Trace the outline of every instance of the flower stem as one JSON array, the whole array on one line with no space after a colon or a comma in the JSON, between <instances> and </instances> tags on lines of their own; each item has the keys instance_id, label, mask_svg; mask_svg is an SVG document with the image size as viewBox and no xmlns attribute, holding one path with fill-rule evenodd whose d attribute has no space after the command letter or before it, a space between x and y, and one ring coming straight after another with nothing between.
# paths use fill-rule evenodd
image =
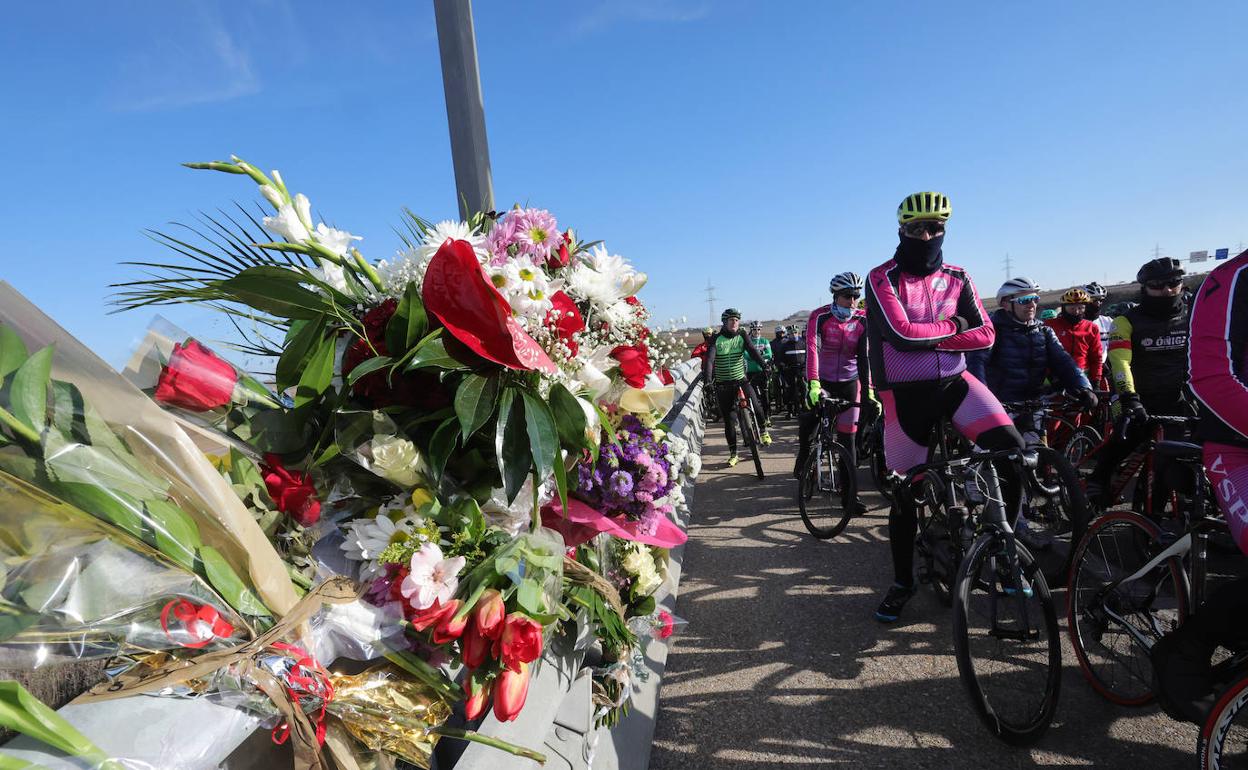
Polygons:
<instances>
[{"instance_id":1,"label":"flower stem","mask_svg":"<svg viewBox=\"0 0 1248 770\"><path fill-rule=\"evenodd\" d=\"M369 280L377 291L384 291L384 285L379 275L374 268L363 256L358 249L352 248L350 252L359 268Z\"/></svg>"},{"instance_id":2,"label":"flower stem","mask_svg":"<svg viewBox=\"0 0 1248 770\"><path fill-rule=\"evenodd\" d=\"M0 406L0 421L7 425L17 434L35 444L40 443L40 434L25 424L12 414Z\"/></svg>"},{"instance_id":3,"label":"flower stem","mask_svg":"<svg viewBox=\"0 0 1248 770\"><path fill-rule=\"evenodd\" d=\"M473 731L460 728L443 726L430 729L430 732L444 737L455 738L478 743L509 752L514 755L531 759L543 765L547 762L547 757L542 753Z\"/></svg>"},{"instance_id":4,"label":"flower stem","mask_svg":"<svg viewBox=\"0 0 1248 770\"><path fill-rule=\"evenodd\" d=\"M535 533L542 527L539 499L540 486L536 471L533 475L532 516L532 523L531 532Z\"/></svg>"},{"instance_id":5,"label":"flower stem","mask_svg":"<svg viewBox=\"0 0 1248 770\"><path fill-rule=\"evenodd\" d=\"M414 654L406 652L390 652L384 656L399 667L436 691L440 696L453 701L463 700L464 696L462 689L447 680L438 669L434 668Z\"/></svg>"}]
</instances>

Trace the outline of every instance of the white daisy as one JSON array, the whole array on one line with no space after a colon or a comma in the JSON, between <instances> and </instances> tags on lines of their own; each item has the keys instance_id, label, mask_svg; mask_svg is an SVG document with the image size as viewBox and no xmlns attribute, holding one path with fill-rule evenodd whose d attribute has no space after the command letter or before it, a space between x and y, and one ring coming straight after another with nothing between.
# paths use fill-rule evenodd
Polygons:
<instances>
[{"instance_id":1,"label":"white daisy","mask_svg":"<svg viewBox=\"0 0 1248 770\"><path fill-rule=\"evenodd\" d=\"M366 579L380 575L382 570L377 558L390 545L403 542L417 536L414 531L420 522L415 516L405 516L395 521L381 511L376 517L354 519L344 526L344 541L340 546L347 558L362 563L361 578Z\"/></svg>"}]
</instances>

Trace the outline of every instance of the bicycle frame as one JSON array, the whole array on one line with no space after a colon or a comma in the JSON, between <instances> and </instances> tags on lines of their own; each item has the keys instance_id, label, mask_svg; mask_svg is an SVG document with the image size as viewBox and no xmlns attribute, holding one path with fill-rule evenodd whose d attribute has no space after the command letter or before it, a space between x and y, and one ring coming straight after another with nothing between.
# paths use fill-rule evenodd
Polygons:
<instances>
[{"instance_id":1,"label":"bicycle frame","mask_svg":"<svg viewBox=\"0 0 1248 770\"><path fill-rule=\"evenodd\" d=\"M1156 518L1161 512L1154 510L1154 495L1156 476L1155 449L1157 444L1164 439L1164 427L1171 424L1190 425L1194 418L1178 416L1150 416L1146 419L1152 433L1135 447L1110 478L1108 492L1115 505L1121 499L1128 485L1136 478L1137 490L1135 498L1144 498L1137 513ZM1119 438L1112 433L1107 433L1100 443L1080 460L1076 470L1090 471L1100 459L1100 455L1105 448ZM1177 510L1177 501L1172 494L1172 502ZM1139 484L1144 484L1143 491L1138 491Z\"/></svg>"}]
</instances>

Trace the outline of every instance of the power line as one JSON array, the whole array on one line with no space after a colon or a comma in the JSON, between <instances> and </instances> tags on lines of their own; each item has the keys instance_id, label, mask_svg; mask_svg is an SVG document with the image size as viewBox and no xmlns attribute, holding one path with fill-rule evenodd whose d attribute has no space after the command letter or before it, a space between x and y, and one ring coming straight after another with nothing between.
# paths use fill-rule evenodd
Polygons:
<instances>
[{"instance_id":1,"label":"power line","mask_svg":"<svg viewBox=\"0 0 1248 770\"><path fill-rule=\"evenodd\" d=\"M715 287L711 284L710 280L708 277L707 288L704 290L707 295L708 313L708 326L714 326L714 304L717 299L714 294Z\"/></svg>"}]
</instances>

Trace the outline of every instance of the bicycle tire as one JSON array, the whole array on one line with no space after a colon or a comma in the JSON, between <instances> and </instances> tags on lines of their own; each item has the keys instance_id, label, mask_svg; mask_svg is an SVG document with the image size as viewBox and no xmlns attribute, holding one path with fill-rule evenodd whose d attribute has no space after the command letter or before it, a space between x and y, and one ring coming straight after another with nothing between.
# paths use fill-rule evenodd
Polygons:
<instances>
[{"instance_id":1,"label":"bicycle tire","mask_svg":"<svg viewBox=\"0 0 1248 770\"><path fill-rule=\"evenodd\" d=\"M1014 541L1023 587L1008 588L1014 581L1008 566L1008 543L1001 532L990 531L980 536L970 549L959 570L954 605L954 644L959 673L975 713L994 735L1012 746L1032 745L1047 731L1057 707L1061 678L1061 642L1054 602L1042 573L1025 546ZM1010 648L997 659L1006 669L997 674L988 673L992 666L988 656L971 650ZM984 614L975 610L986 605L990 630L972 629L972 619ZM1019 633L1022 639L1005 639L1003 633ZM1037 633L1033 641L1026 630L1034 625ZM1000 617L1013 613L1013 621L1000 622ZM996 692L1003 686L1007 690L1003 695Z\"/></svg>"},{"instance_id":2,"label":"bicycle tire","mask_svg":"<svg viewBox=\"0 0 1248 770\"><path fill-rule=\"evenodd\" d=\"M856 478L852 468L848 451L838 443L819 442L808 458L799 478L798 504L803 523L812 536L819 539L831 539L844 530L853 515L853 501L857 499ZM825 517L820 511L828 512Z\"/></svg>"},{"instance_id":3,"label":"bicycle tire","mask_svg":"<svg viewBox=\"0 0 1248 770\"><path fill-rule=\"evenodd\" d=\"M1078 428L1061 448L1061 453L1072 467L1077 468L1082 462L1102 441L1102 436L1094 427L1084 425Z\"/></svg>"},{"instance_id":4,"label":"bicycle tire","mask_svg":"<svg viewBox=\"0 0 1248 770\"><path fill-rule=\"evenodd\" d=\"M951 607L961 560L960 544L955 541L948 513L939 486L939 478L930 473L921 483L922 497L915 500L917 522L916 539L916 550L920 560L920 578L931 587L939 600L946 607Z\"/></svg>"},{"instance_id":5,"label":"bicycle tire","mask_svg":"<svg viewBox=\"0 0 1248 770\"><path fill-rule=\"evenodd\" d=\"M1055 490L1056 495L1044 494L1028 496L1025 516L1030 529L1037 535L1034 541L1028 542L1029 548L1037 558L1049 584L1065 586L1075 550L1084 535L1091 517L1091 510L1085 491L1079 483L1075 470L1061 452L1045 447L1037 447L1039 461L1037 475L1043 484ZM1040 539L1046 542L1044 550L1038 549Z\"/></svg>"},{"instance_id":6,"label":"bicycle tire","mask_svg":"<svg viewBox=\"0 0 1248 770\"><path fill-rule=\"evenodd\" d=\"M1144 614L1133 627L1154 641L1187 616L1185 577L1179 559L1173 557L1159 565L1148 578L1133 582L1134 590L1122 586L1106 591L1115 580L1134 573L1158 551L1159 528L1148 519L1132 511L1112 511L1092 522L1076 551L1068 586L1068 630L1082 674L1096 692L1116 705L1143 706L1154 699L1150 653L1106 615L1106 605L1112 604L1118 616Z\"/></svg>"},{"instance_id":7,"label":"bicycle tire","mask_svg":"<svg viewBox=\"0 0 1248 770\"><path fill-rule=\"evenodd\" d=\"M765 476L761 460L761 432L757 421L757 417L752 409L746 409L743 415L746 423L749 427L751 438L751 452L756 475L758 479L764 479Z\"/></svg>"},{"instance_id":8,"label":"bicycle tire","mask_svg":"<svg viewBox=\"0 0 1248 770\"><path fill-rule=\"evenodd\" d=\"M1201 770L1224 770L1248 766L1248 757L1244 757L1248 727L1248 676L1243 676L1234 682L1223 692L1205 720L1199 735L1197 753ZM1233 762L1228 762L1226 752L1232 747L1237 747L1240 751ZM1231 740L1232 729L1236 737Z\"/></svg>"}]
</instances>

